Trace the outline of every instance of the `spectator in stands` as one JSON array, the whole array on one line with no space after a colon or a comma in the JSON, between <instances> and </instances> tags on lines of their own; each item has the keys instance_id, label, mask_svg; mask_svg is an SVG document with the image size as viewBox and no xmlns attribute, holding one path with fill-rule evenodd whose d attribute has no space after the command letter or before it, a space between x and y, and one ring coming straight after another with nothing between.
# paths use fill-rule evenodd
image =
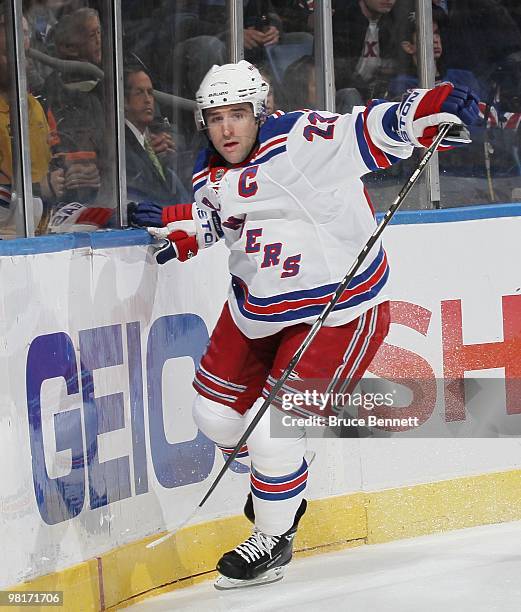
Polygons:
<instances>
[{"instance_id":1,"label":"spectator in stands","mask_svg":"<svg viewBox=\"0 0 521 612\"><path fill-rule=\"evenodd\" d=\"M96 201L102 180L102 171L106 154L104 144L104 116L102 102L94 91L99 85L99 78L90 76L88 71L81 70L64 72L54 70L46 80L42 92L42 99L47 111L49 122L53 130L51 142L53 150L65 171L65 192L63 200L67 202L78 201L84 204L91 204ZM73 60L96 65L101 63L101 51L100 24L98 14L94 9L82 8L62 18L56 26L53 35L57 55L62 59Z\"/></svg>"},{"instance_id":2,"label":"spectator in stands","mask_svg":"<svg viewBox=\"0 0 521 612\"><path fill-rule=\"evenodd\" d=\"M314 22L313 18L314 10L314 0L272 0L272 3L282 25L282 29L284 33L297 32L308 32L312 33L314 29Z\"/></svg>"},{"instance_id":3,"label":"spectator in stands","mask_svg":"<svg viewBox=\"0 0 521 612\"><path fill-rule=\"evenodd\" d=\"M266 114L270 115L274 112L279 108L278 101L278 95L276 99L275 85L273 76L270 70L266 64L259 64L255 67L257 67L260 73L264 80L268 83L269 87L269 91L268 96L266 102Z\"/></svg>"},{"instance_id":4,"label":"spectator in stands","mask_svg":"<svg viewBox=\"0 0 521 612\"><path fill-rule=\"evenodd\" d=\"M504 6L494 0L446 0L446 7L448 18L448 22L442 33L443 46L447 64L452 68L471 70L477 78L485 82L489 82L495 78L497 71L501 69L511 61L516 61L521 52L521 34L518 27Z\"/></svg>"},{"instance_id":5,"label":"spectator in stands","mask_svg":"<svg viewBox=\"0 0 521 612\"><path fill-rule=\"evenodd\" d=\"M125 54L144 64L158 90L174 94L186 100L193 100L199 84L211 65L225 63L228 57L227 42L230 28L225 0L202 0L195 2L175 2L171 0L161 0L150 5L130 0L122 0ZM268 56L269 50L279 45L285 35L281 31L281 23L273 8L270 0L244 0L244 41L245 55L251 62L271 65L272 58ZM183 164L191 158L195 161L195 156L202 144L200 134L196 132L191 111L174 104L168 110L170 119L183 139L177 143L179 164ZM301 33L290 33L286 42L299 42ZM180 167L177 174L183 178L190 174ZM311 48L312 36L308 33L303 33Z\"/></svg>"},{"instance_id":6,"label":"spectator in stands","mask_svg":"<svg viewBox=\"0 0 521 612\"><path fill-rule=\"evenodd\" d=\"M0 168L0 233L4 236L15 236L15 212L11 198L11 193L13 189L13 161L11 143L11 132L9 94L12 83L9 67L5 25L5 5L1 2L0 7L0 151L1 155ZM48 142L49 134L49 129L43 109L33 95L28 94L27 100L28 104L29 133L30 139L32 180L33 184L35 219L35 226L37 226L42 216L42 200L49 203L62 195L64 186L64 174L62 169L50 170L51 153ZM25 50L29 49L29 24L23 17L24 37Z\"/></svg>"},{"instance_id":7,"label":"spectator in stands","mask_svg":"<svg viewBox=\"0 0 521 612\"><path fill-rule=\"evenodd\" d=\"M285 107L288 111L309 108L315 108L317 104L315 62L314 58L310 55L306 55L292 63L285 71L282 90L285 97ZM363 101L357 89L351 88L337 89L335 98L336 112L344 114L352 112L354 106L363 105Z\"/></svg>"},{"instance_id":8,"label":"spectator in stands","mask_svg":"<svg viewBox=\"0 0 521 612\"><path fill-rule=\"evenodd\" d=\"M336 85L338 89L347 88L356 88L364 100L381 96L385 93L389 79L395 73L396 53L393 32L397 26L396 17L393 9L397 0L351 0L346 2L336 2L333 18L333 25Z\"/></svg>"},{"instance_id":9,"label":"spectator in stands","mask_svg":"<svg viewBox=\"0 0 521 612\"><path fill-rule=\"evenodd\" d=\"M54 27L63 16L88 5L88 0L24 0L23 5L25 15L30 25L31 31L31 47L48 55L55 55L52 33ZM44 64L32 60L32 58L27 58L27 77L31 88L37 91L41 90L44 82L52 70Z\"/></svg>"},{"instance_id":10,"label":"spectator in stands","mask_svg":"<svg viewBox=\"0 0 521 612\"><path fill-rule=\"evenodd\" d=\"M172 92L185 98L192 99L201 80L211 65L224 63L227 59L226 45L230 27L225 0L202 0L198 2L175 3L171 0L163 0L154 17L156 28L147 23L147 32L140 28L130 0L126 0L123 11L123 17L127 52L133 51L159 78L159 87L164 91ZM280 44L306 44L311 49L313 38L308 31L286 32L271 0L244 0L244 35L243 39L245 58L255 64L271 61L270 49ZM151 28L155 38L152 45ZM127 18L125 5L129 6ZM175 44L172 55L172 40Z\"/></svg>"},{"instance_id":11,"label":"spectator in stands","mask_svg":"<svg viewBox=\"0 0 521 612\"><path fill-rule=\"evenodd\" d=\"M128 66L124 72L125 114L126 128L125 135L127 192L129 201L151 200L162 205L169 205L177 202L188 201L190 195L182 186L171 164L177 146L170 131L151 131L155 118L155 103L151 79L141 66Z\"/></svg>"},{"instance_id":12,"label":"spectator in stands","mask_svg":"<svg viewBox=\"0 0 521 612\"><path fill-rule=\"evenodd\" d=\"M24 3L24 14L29 23L31 31L31 47L44 53L48 53L47 38L49 33L57 22L54 12L50 6L48 0L31 0ZM29 56L27 59L27 76L30 90L41 90L44 80L50 74L51 69L41 63L33 62Z\"/></svg>"},{"instance_id":13,"label":"spectator in stands","mask_svg":"<svg viewBox=\"0 0 521 612\"><path fill-rule=\"evenodd\" d=\"M194 11L195 22L188 21L186 12L179 14L170 1L164 2L162 11L157 14L163 25L170 24L172 28L163 29L164 40L159 42L161 66L157 68L161 76L162 87L166 91L171 91L175 88L184 87L176 93L192 100L197 87L211 65L225 63L227 57L226 48L226 37L229 29L225 0L202 0ZM281 22L274 10L270 0L244 0L244 44L245 58L252 63L258 63L266 60L266 48L279 42L281 34ZM182 16L185 26L184 32L174 26ZM173 55L169 57L165 50L171 48L173 39L176 44Z\"/></svg>"},{"instance_id":14,"label":"spectator in stands","mask_svg":"<svg viewBox=\"0 0 521 612\"><path fill-rule=\"evenodd\" d=\"M417 48L416 21L415 12L411 12L406 20L399 29L401 33L398 37L400 48L400 52L398 56L399 74L390 81L388 89L387 99L400 99L403 93L409 89L419 87L417 63ZM444 60L440 25L444 24L447 20L444 12L433 7L433 48L435 64L435 82L449 81L457 85L464 85L469 87L481 97L486 95L486 88L480 84L472 72L468 70L454 69L450 66L446 68Z\"/></svg>"},{"instance_id":15,"label":"spectator in stands","mask_svg":"<svg viewBox=\"0 0 521 612\"><path fill-rule=\"evenodd\" d=\"M52 28L65 14L69 14L79 9L89 5L88 0L23 0L23 11L31 26L31 27L44 42Z\"/></svg>"},{"instance_id":16,"label":"spectator in stands","mask_svg":"<svg viewBox=\"0 0 521 612\"><path fill-rule=\"evenodd\" d=\"M521 120L521 114L512 107L512 98L503 99L502 89L494 84L493 80L487 83L478 79L471 70L452 67L451 60L446 59L442 40L445 28L448 27L448 17L442 9L433 4L433 46L436 69L435 82L449 81L457 85L470 87L480 98L481 123L472 127L472 144L464 151L460 150L447 152L439 162L444 176L442 184L445 190L456 194L459 201L468 203L486 200L494 201L498 199L509 200L511 195L512 187L517 181L507 180L516 164L517 131ZM409 89L418 87L416 48L416 26L415 13L412 12L404 23L399 38L403 56L400 61L401 71L390 83L388 98L393 99L400 99L403 93ZM461 193L461 181L468 181L465 194Z\"/></svg>"},{"instance_id":17,"label":"spectator in stands","mask_svg":"<svg viewBox=\"0 0 521 612\"><path fill-rule=\"evenodd\" d=\"M85 62L89 62L96 65L100 65L102 60L101 27L98 13L95 9L89 8L82 8L66 16L60 20L61 27L57 30L56 35L55 42L57 53L64 59L78 60Z\"/></svg>"},{"instance_id":18,"label":"spectator in stands","mask_svg":"<svg viewBox=\"0 0 521 612\"><path fill-rule=\"evenodd\" d=\"M316 82L314 58L310 55L306 55L289 65L284 74L282 91L285 99L285 109L291 111L316 107Z\"/></svg>"}]
</instances>

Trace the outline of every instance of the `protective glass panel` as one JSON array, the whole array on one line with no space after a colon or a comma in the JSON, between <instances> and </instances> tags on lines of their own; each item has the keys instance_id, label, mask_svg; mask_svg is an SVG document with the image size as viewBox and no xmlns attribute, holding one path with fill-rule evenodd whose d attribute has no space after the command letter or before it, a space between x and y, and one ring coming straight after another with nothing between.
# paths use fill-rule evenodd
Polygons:
<instances>
[{"instance_id":1,"label":"protective glass panel","mask_svg":"<svg viewBox=\"0 0 521 612\"><path fill-rule=\"evenodd\" d=\"M415 52L405 53L400 43L403 32L411 28L415 31L414 4L411 0L366 0L362 2L337 2L333 4L333 42L336 94L336 110L340 113L350 113L354 106L364 105L374 97L394 101L400 100L404 90L417 85L417 77ZM376 211L386 210L420 160L419 152L415 151L409 160L402 161L385 170L374 171L363 178ZM426 197L425 180L422 176L402 205L402 209L412 209L431 208L430 200ZM416 84L404 84L404 77L410 64Z\"/></svg>"},{"instance_id":2,"label":"protective glass panel","mask_svg":"<svg viewBox=\"0 0 521 612\"><path fill-rule=\"evenodd\" d=\"M23 203L14 195L20 191L21 186L17 178L18 162L13 150L13 129L12 112L17 110L11 108L11 100L15 98L16 94L15 84L16 78L14 70L15 54L12 45L8 45L7 21L6 8L0 5L0 238L4 239L13 238L24 235L24 230L20 221L23 217L22 211L16 209ZM29 95L29 106L35 115L41 119L37 101ZM47 136L45 125L38 125L39 139L45 143ZM40 179L44 176L46 169L44 168L34 179Z\"/></svg>"},{"instance_id":3,"label":"protective glass panel","mask_svg":"<svg viewBox=\"0 0 521 612\"><path fill-rule=\"evenodd\" d=\"M193 116L195 92L208 69L214 64L226 63L228 56L226 41L229 24L225 2L151 2L146 0L122 4L124 44L125 151L126 161L127 199L135 202L150 200L162 205L191 201L193 167L198 150L206 144L205 137L197 131Z\"/></svg>"},{"instance_id":4,"label":"protective glass panel","mask_svg":"<svg viewBox=\"0 0 521 612\"><path fill-rule=\"evenodd\" d=\"M521 119L521 9L517 0L504 0L500 3L489 0L463 0L456 2L438 2L440 6L437 26L440 32L439 47L437 57L438 79L452 81L455 85L470 86L480 99L481 122L471 129L473 143L468 147L456 149L440 156L442 203L443 207L477 204L519 202L521 197L520 123Z\"/></svg>"},{"instance_id":5,"label":"protective glass panel","mask_svg":"<svg viewBox=\"0 0 521 612\"><path fill-rule=\"evenodd\" d=\"M163 205L175 202L187 202L191 196L191 173L198 150L207 143L205 137L196 130L193 118L193 101L199 85L207 71L213 64L223 64L230 60L226 44L230 28L225 0L208 2L163 3L137 2L121 7L124 26L127 182L128 201L153 200ZM244 5L244 58L257 66L272 88L268 103L268 114L278 109L293 109L314 104L314 67L312 54L313 42L312 27L308 20L311 12L307 7L285 2L247 1ZM140 106L147 109L147 117L138 117ZM152 99L147 91L152 88L158 91Z\"/></svg>"},{"instance_id":6,"label":"protective glass panel","mask_svg":"<svg viewBox=\"0 0 521 612\"><path fill-rule=\"evenodd\" d=\"M271 94L268 100L268 111L279 109L288 111L306 108L317 109L315 62L313 49L314 33L314 15L312 3L302 2L289 2L278 0L273 0L266 22L257 23L255 29L245 18L245 56L247 60L250 55L260 68L262 73L271 85ZM264 47L251 45L261 36L258 31L265 32L268 38L270 31L275 34L273 41L268 40Z\"/></svg>"},{"instance_id":7,"label":"protective glass panel","mask_svg":"<svg viewBox=\"0 0 521 612\"><path fill-rule=\"evenodd\" d=\"M49 129L48 149L41 144L42 154L32 153L33 174L39 171L44 159L49 161L41 191L43 213L36 232L42 234L75 231L94 231L101 228L118 226L116 173L115 168L114 113L111 78L113 59L109 1L67 0L38 1L24 0L23 6L30 32L28 79L30 91L34 93Z\"/></svg>"}]
</instances>

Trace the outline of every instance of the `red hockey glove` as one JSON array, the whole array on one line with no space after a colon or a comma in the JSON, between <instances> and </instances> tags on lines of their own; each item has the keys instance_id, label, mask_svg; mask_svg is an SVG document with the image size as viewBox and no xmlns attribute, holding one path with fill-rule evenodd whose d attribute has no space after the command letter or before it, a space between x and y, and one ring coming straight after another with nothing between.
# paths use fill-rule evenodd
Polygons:
<instances>
[{"instance_id":1,"label":"red hockey glove","mask_svg":"<svg viewBox=\"0 0 521 612\"><path fill-rule=\"evenodd\" d=\"M404 142L409 142L415 146L428 147L433 141L437 134L439 125L443 123L453 123L459 125L472 125L477 122L479 116L478 99L468 87L456 87L450 83L444 83L432 89L415 89L407 92L397 110L398 133ZM461 133L456 137L449 136L442 141L440 148L448 148L461 144L467 144L471 142L469 134L462 136Z\"/></svg>"},{"instance_id":2,"label":"red hockey glove","mask_svg":"<svg viewBox=\"0 0 521 612\"><path fill-rule=\"evenodd\" d=\"M223 234L221 228L218 214L209 214L191 204L164 207L162 215L167 224L162 228L147 227L148 232L157 239L165 241L156 252L155 256L158 263L163 264L174 258L183 262L195 256L201 248L206 248L216 243Z\"/></svg>"}]
</instances>

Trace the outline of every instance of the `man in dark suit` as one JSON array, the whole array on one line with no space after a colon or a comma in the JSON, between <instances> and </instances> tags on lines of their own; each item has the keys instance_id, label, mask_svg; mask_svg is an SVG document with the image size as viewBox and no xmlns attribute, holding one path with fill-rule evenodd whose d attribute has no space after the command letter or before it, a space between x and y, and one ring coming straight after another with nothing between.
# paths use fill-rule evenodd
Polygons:
<instances>
[{"instance_id":1,"label":"man in dark suit","mask_svg":"<svg viewBox=\"0 0 521 612\"><path fill-rule=\"evenodd\" d=\"M124 75L125 109L125 119L126 125L125 138L127 191L127 197L131 201L151 200L161 205L166 205L189 201L189 193L181 183L172 166L176 150L176 145L168 126L161 124L155 130L155 103L151 79L142 67L126 68Z\"/></svg>"}]
</instances>

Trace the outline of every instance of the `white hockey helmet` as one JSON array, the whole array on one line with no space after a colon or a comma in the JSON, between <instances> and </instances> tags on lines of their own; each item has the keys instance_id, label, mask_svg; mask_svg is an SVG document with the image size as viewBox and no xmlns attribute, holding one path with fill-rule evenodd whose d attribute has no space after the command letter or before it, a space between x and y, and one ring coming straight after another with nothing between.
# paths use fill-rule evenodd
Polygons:
<instances>
[{"instance_id":1,"label":"white hockey helmet","mask_svg":"<svg viewBox=\"0 0 521 612\"><path fill-rule=\"evenodd\" d=\"M237 63L227 64L221 66L215 65L207 72L196 94L196 103L195 118L198 129L205 129L206 125L204 115L205 109L240 103L252 103L254 117L259 118L264 111L269 90L269 84L265 82L257 68L245 60L241 60Z\"/></svg>"}]
</instances>

